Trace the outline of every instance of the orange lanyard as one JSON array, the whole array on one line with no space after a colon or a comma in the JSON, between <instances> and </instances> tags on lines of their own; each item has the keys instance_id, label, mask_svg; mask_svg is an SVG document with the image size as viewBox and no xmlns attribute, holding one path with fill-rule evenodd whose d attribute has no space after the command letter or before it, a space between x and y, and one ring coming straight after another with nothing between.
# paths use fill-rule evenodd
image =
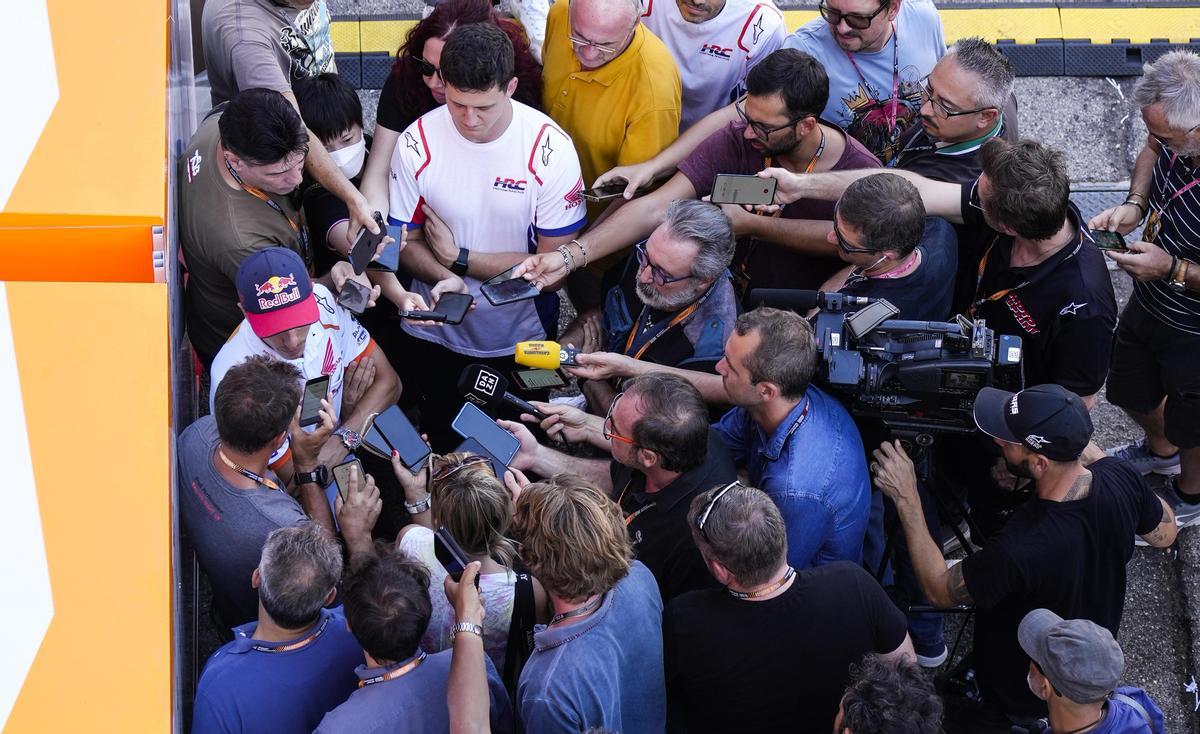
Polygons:
<instances>
[{"instance_id":1,"label":"orange lanyard","mask_svg":"<svg viewBox=\"0 0 1200 734\"><path fill-rule=\"evenodd\" d=\"M644 306L638 320L631 329L624 350L624 354L636 360L641 358L648 348L673 327L687 322L711 294L713 290L719 282L719 280L712 284L702 297L679 313L669 321L665 327L661 329L632 355L628 355L641 323L648 318L648 307Z\"/></svg>"},{"instance_id":2,"label":"orange lanyard","mask_svg":"<svg viewBox=\"0 0 1200 734\"><path fill-rule=\"evenodd\" d=\"M634 520L642 513L656 506L656 502L652 502L648 504L624 517L624 523L627 527L631 525ZM632 476L627 482L620 495L617 501L618 507L623 511L623 500L626 493L632 482Z\"/></svg>"},{"instance_id":3,"label":"orange lanyard","mask_svg":"<svg viewBox=\"0 0 1200 734\"><path fill-rule=\"evenodd\" d=\"M297 237L302 250L301 254L306 263L309 259L308 255L309 243L306 229L288 215L277 202L264 192L256 187L245 184L227 159L225 163L230 174L243 190L262 201L284 217Z\"/></svg>"},{"instance_id":4,"label":"orange lanyard","mask_svg":"<svg viewBox=\"0 0 1200 734\"><path fill-rule=\"evenodd\" d=\"M279 485L273 481L241 466L228 458L221 449L217 449L219 457L226 466L247 478L271 490L280 490Z\"/></svg>"},{"instance_id":5,"label":"orange lanyard","mask_svg":"<svg viewBox=\"0 0 1200 734\"><path fill-rule=\"evenodd\" d=\"M979 307L988 302L999 300L1005 297L1010 293L1022 287L1028 283L1027 279L1014 287L1003 289L985 297L976 299L971 305L969 309L969 315L974 318ZM989 257L993 249L998 237L994 237L982 257L978 266L976 295L978 296L979 290Z\"/></svg>"},{"instance_id":6,"label":"orange lanyard","mask_svg":"<svg viewBox=\"0 0 1200 734\"><path fill-rule=\"evenodd\" d=\"M257 644L252 645L252 649L259 652L272 653L278 653L294 651L305 647L317 639L324 631L328 625L331 617L326 617L318 628L310 635L296 642L278 646L269 646Z\"/></svg>"},{"instance_id":7,"label":"orange lanyard","mask_svg":"<svg viewBox=\"0 0 1200 734\"><path fill-rule=\"evenodd\" d=\"M413 671L426 659L427 655L424 651L420 651L418 656L404 665L377 676L368 679L360 680L357 685L360 689L370 685L395 679Z\"/></svg>"}]
</instances>

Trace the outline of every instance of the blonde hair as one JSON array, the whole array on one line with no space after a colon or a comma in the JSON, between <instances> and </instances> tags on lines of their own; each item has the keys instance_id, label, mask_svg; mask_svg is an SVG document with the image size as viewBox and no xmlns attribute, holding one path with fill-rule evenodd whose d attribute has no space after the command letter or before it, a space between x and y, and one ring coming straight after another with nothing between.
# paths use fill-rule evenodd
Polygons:
<instances>
[{"instance_id":1,"label":"blonde hair","mask_svg":"<svg viewBox=\"0 0 1200 734\"><path fill-rule=\"evenodd\" d=\"M513 506L509 493L492 471L490 461L464 467L431 486L431 508L434 524L445 526L460 544L465 552L473 556L489 556L510 567L516 556L515 544L507 537L513 513ZM452 453L443 457L444 462L458 464L474 455L469 453Z\"/></svg>"},{"instance_id":2,"label":"blonde hair","mask_svg":"<svg viewBox=\"0 0 1200 734\"><path fill-rule=\"evenodd\" d=\"M522 557L533 573L548 591L567 601L581 600L609 590L628 573L632 560L632 549L619 508L602 490L578 475L560 474L552 479L528 485L519 496L514 517L514 529L522 541Z\"/></svg>"}]
</instances>

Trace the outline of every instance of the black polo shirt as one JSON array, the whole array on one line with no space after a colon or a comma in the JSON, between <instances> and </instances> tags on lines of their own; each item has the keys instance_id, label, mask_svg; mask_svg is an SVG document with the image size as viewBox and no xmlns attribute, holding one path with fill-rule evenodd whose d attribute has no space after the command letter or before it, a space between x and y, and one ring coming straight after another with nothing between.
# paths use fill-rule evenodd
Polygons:
<instances>
[{"instance_id":1,"label":"black polo shirt","mask_svg":"<svg viewBox=\"0 0 1200 734\"><path fill-rule=\"evenodd\" d=\"M715 431L709 429L706 457L700 465L682 474L671 483L656 493L645 493L645 475L614 460L610 468L614 490L626 521L636 558L649 568L657 580L664 603L684 592L717 586L695 545L686 517L693 498L698 494L736 479L736 469L728 450Z\"/></svg>"},{"instance_id":2,"label":"black polo shirt","mask_svg":"<svg viewBox=\"0 0 1200 734\"><path fill-rule=\"evenodd\" d=\"M930 179L969 186L980 174L979 150L989 139L1007 135L1002 117L992 130L976 139L940 146L926 133L920 124L912 125L901 139L901 149L895 158L894 167L903 170L913 172Z\"/></svg>"},{"instance_id":3,"label":"black polo shirt","mask_svg":"<svg viewBox=\"0 0 1200 734\"><path fill-rule=\"evenodd\" d=\"M962 210L965 226L990 237L984 270L977 284L974 301L978 304L977 317L983 318L996 333L1020 336L1023 340L1025 385L1056 383L1084 397L1096 393L1106 380L1116 319L1116 303L1111 281L1102 253L1083 236L1083 218L1074 204L1069 205L1068 217L1076 231L1070 242L1043 262L1024 268L1009 267L1013 238L989 229L980 210L969 203L971 187L963 186Z\"/></svg>"}]
</instances>

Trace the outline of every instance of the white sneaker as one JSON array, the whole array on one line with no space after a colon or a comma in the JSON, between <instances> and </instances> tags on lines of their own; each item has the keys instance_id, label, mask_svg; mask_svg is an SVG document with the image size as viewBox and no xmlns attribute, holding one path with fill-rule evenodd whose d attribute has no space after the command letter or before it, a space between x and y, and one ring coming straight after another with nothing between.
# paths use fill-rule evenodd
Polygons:
<instances>
[{"instance_id":1,"label":"white sneaker","mask_svg":"<svg viewBox=\"0 0 1200 734\"><path fill-rule=\"evenodd\" d=\"M1178 452L1173 457L1160 457L1150 451L1147 440L1143 438L1140 442L1115 447L1106 451L1106 455L1124 460L1129 463L1144 476L1152 473L1167 476L1174 476L1180 474L1180 458Z\"/></svg>"},{"instance_id":2,"label":"white sneaker","mask_svg":"<svg viewBox=\"0 0 1200 734\"><path fill-rule=\"evenodd\" d=\"M917 661L920 667L927 668L938 668L947 660L949 652L947 647L943 644L940 654L933 656L927 656L917 653Z\"/></svg>"},{"instance_id":3,"label":"white sneaker","mask_svg":"<svg viewBox=\"0 0 1200 734\"><path fill-rule=\"evenodd\" d=\"M1175 513L1177 528L1183 528L1200 523L1200 503L1185 502L1181 497L1174 478L1168 478L1159 493L1167 502Z\"/></svg>"}]
</instances>

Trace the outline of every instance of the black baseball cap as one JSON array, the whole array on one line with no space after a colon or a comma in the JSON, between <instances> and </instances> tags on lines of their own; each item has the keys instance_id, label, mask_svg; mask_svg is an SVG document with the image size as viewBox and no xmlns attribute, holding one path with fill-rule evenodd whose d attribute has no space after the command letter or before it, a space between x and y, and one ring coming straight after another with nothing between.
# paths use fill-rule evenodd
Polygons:
<instances>
[{"instance_id":1,"label":"black baseball cap","mask_svg":"<svg viewBox=\"0 0 1200 734\"><path fill-rule=\"evenodd\" d=\"M974 419L979 429L992 437L1011 443L1024 445L1031 450L1055 461L1072 461L1078 458L1089 443L1093 430L1093 425L1086 407L1078 396L1058 384L1044 384L1028 388L1017 393L986 387L978 393L974 406Z\"/></svg>"}]
</instances>

